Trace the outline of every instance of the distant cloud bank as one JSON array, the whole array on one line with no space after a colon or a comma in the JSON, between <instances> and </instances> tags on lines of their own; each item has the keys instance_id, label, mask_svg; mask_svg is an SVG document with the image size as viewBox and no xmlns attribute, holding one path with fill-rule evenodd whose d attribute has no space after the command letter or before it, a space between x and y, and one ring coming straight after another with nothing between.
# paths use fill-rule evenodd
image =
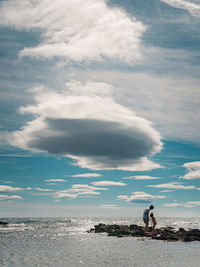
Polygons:
<instances>
[{"instance_id":1,"label":"distant cloud bank","mask_svg":"<svg viewBox=\"0 0 200 267\"><path fill-rule=\"evenodd\" d=\"M130 196L124 195L120 195L116 198L119 200L124 200L127 202L146 203L149 203L153 201L158 199L162 199L166 198L165 196L161 195L153 195L143 192L132 192L132 195Z\"/></svg>"},{"instance_id":2,"label":"distant cloud bank","mask_svg":"<svg viewBox=\"0 0 200 267\"><path fill-rule=\"evenodd\" d=\"M192 208L196 207L200 207L200 201L187 201L189 202L177 203L178 202L170 203L165 203L164 206L169 207L175 207L173 208L179 207Z\"/></svg>"},{"instance_id":3,"label":"distant cloud bank","mask_svg":"<svg viewBox=\"0 0 200 267\"><path fill-rule=\"evenodd\" d=\"M168 182L170 183L166 183L154 185L147 185L147 187L157 188L168 189L183 189L188 190L195 189L197 188L193 185L185 185L179 182Z\"/></svg>"}]
</instances>

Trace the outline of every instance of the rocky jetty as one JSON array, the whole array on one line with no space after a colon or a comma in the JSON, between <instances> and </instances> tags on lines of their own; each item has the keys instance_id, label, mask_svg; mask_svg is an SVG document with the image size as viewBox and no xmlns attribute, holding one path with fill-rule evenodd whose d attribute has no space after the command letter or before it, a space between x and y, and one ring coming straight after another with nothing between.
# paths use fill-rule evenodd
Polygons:
<instances>
[{"instance_id":1,"label":"rocky jetty","mask_svg":"<svg viewBox=\"0 0 200 267\"><path fill-rule=\"evenodd\" d=\"M126 237L124 236L141 237L147 237L152 239L170 241L182 241L186 242L195 241L200 241L200 230L198 229L194 229L186 230L180 227L178 231L177 231L172 227L164 227L157 229L156 230L157 234L151 234L152 227L149 227L149 233L145 234L144 231L144 227L133 224L134 225L108 225L99 223L101 224L95 226L87 232L104 233L102 232L108 233L109 236Z\"/></svg>"}]
</instances>

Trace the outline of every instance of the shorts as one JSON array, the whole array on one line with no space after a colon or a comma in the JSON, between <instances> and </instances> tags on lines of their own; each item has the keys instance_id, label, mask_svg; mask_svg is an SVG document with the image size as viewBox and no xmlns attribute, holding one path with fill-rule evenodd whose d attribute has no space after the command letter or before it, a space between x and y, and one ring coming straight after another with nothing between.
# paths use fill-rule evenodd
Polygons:
<instances>
[{"instance_id":1,"label":"shorts","mask_svg":"<svg viewBox=\"0 0 200 267\"><path fill-rule=\"evenodd\" d=\"M147 218L146 218L142 220L145 222L143 223L148 224L149 223L149 219Z\"/></svg>"}]
</instances>

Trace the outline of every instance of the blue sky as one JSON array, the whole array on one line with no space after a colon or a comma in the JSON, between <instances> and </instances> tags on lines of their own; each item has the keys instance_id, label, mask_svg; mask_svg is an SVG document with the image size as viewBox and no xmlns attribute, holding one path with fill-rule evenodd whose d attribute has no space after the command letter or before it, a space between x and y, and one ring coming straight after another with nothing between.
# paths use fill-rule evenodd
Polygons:
<instances>
[{"instance_id":1,"label":"blue sky","mask_svg":"<svg viewBox=\"0 0 200 267\"><path fill-rule=\"evenodd\" d=\"M144 208L153 203L156 207L155 216L198 216L200 212L200 158L199 119L200 109L199 72L200 54L199 50L200 6L198 1L172 0L150 0L146 1L132 0L106 0L60 0L55 3L49 0L38 1L24 0L0 0L0 56L1 60L0 73L1 86L0 109L0 170L0 212L2 216L140 216Z\"/></svg>"}]
</instances>

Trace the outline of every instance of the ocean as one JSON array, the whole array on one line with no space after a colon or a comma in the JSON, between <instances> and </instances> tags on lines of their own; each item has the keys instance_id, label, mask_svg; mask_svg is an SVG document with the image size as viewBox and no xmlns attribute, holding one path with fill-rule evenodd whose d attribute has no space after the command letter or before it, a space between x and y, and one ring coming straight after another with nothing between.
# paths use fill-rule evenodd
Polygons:
<instances>
[{"instance_id":1,"label":"ocean","mask_svg":"<svg viewBox=\"0 0 200 267\"><path fill-rule=\"evenodd\" d=\"M65 266L69 267L78 266L93 267L97 266L144 267L166 267L170 266L183 267L200 267L200 242L169 242L154 240L149 240L146 238L124 237L125 238L110 237L103 233L87 233L88 230L98 223L115 224L135 224L142 225L141 218L1 218L0 220L9 222L9 226L0 226L0 266L11 266L28 267L37 266L41 267L46 266ZM157 218L158 227L165 226L172 226L176 228L182 227L186 229L193 228L200 229L200 218Z\"/></svg>"}]
</instances>

